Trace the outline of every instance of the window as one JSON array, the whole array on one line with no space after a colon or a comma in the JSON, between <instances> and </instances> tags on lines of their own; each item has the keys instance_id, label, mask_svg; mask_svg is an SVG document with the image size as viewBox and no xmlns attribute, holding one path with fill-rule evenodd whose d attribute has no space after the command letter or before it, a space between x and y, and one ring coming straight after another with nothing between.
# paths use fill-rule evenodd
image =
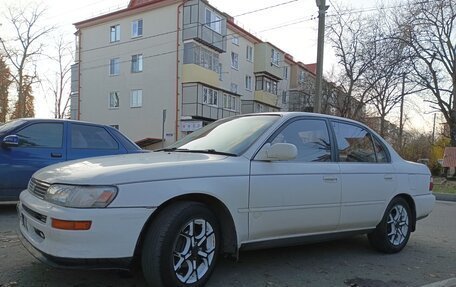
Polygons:
<instances>
[{"instance_id":1,"label":"window","mask_svg":"<svg viewBox=\"0 0 456 287\"><path fill-rule=\"evenodd\" d=\"M283 91L282 94L282 104L286 104L287 102L287 91Z\"/></svg>"},{"instance_id":2,"label":"window","mask_svg":"<svg viewBox=\"0 0 456 287\"><path fill-rule=\"evenodd\" d=\"M206 8L205 13L205 18L206 20L205 25L212 30L220 34L221 34L221 26L222 18L212 10Z\"/></svg>"},{"instance_id":3,"label":"window","mask_svg":"<svg viewBox=\"0 0 456 287\"><path fill-rule=\"evenodd\" d=\"M143 21L144 20L140 19L132 22L132 28L131 37L133 38L142 36L143 32Z\"/></svg>"},{"instance_id":4,"label":"window","mask_svg":"<svg viewBox=\"0 0 456 287\"><path fill-rule=\"evenodd\" d=\"M274 49L271 49L271 63L276 66L279 66L280 56L278 51Z\"/></svg>"},{"instance_id":5,"label":"window","mask_svg":"<svg viewBox=\"0 0 456 287\"><path fill-rule=\"evenodd\" d=\"M239 46L239 37L237 35L233 35L232 40L232 44Z\"/></svg>"},{"instance_id":6,"label":"window","mask_svg":"<svg viewBox=\"0 0 456 287\"><path fill-rule=\"evenodd\" d=\"M109 108L114 109L120 108L119 107L119 92L117 91L112 91L114 92L110 92L109 97Z\"/></svg>"},{"instance_id":7,"label":"window","mask_svg":"<svg viewBox=\"0 0 456 287\"><path fill-rule=\"evenodd\" d=\"M203 103L206 104L216 106L218 105L218 91L211 89L212 88L203 87Z\"/></svg>"},{"instance_id":8,"label":"window","mask_svg":"<svg viewBox=\"0 0 456 287\"><path fill-rule=\"evenodd\" d=\"M143 70L143 56L142 54L132 55L131 66L131 72L133 73L142 72Z\"/></svg>"},{"instance_id":9,"label":"window","mask_svg":"<svg viewBox=\"0 0 456 287\"><path fill-rule=\"evenodd\" d=\"M238 54L234 52L231 52L231 67L237 70L239 69L238 56Z\"/></svg>"},{"instance_id":10,"label":"window","mask_svg":"<svg viewBox=\"0 0 456 287\"><path fill-rule=\"evenodd\" d=\"M250 75L246 75L245 78L245 86L246 90L251 91L252 89L252 77Z\"/></svg>"},{"instance_id":11,"label":"window","mask_svg":"<svg viewBox=\"0 0 456 287\"><path fill-rule=\"evenodd\" d=\"M231 92L236 93L237 95L238 91L238 85L234 83L231 83Z\"/></svg>"},{"instance_id":12,"label":"window","mask_svg":"<svg viewBox=\"0 0 456 287\"><path fill-rule=\"evenodd\" d=\"M102 127L88 125L76 124L71 124L71 148L76 149L107 149L111 150L114 149L118 149L118 144L108 132Z\"/></svg>"},{"instance_id":13,"label":"window","mask_svg":"<svg viewBox=\"0 0 456 287\"><path fill-rule=\"evenodd\" d=\"M236 97L234 96L230 96L229 107L232 110L236 110Z\"/></svg>"},{"instance_id":14,"label":"window","mask_svg":"<svg viewBox=\"0 0 456 287\"><path fill-rule=\"evenodd\" d=\"M263 105L259 104L257 104L257 107L256 112L260 113L264 111L263 109Z\"/></svg>"},{"instance_id":15,"label":"window","mask_svg":"<svg viewBox=\"0 0 456 287\"><path fill-rule=\"evenodd\" d=\"M118 58L114 58L110 60L110 68L109 73L112 77L113 76L119 75L120 71L120 59Z\"/></svg>"},{"instance_id":16,"label":"window","mask_svg":"<svg viewBox=\"0 0 456 287\"><path fill-rule=\"evenodd\" d=\"M253 62L253 47L249 46L247 46L246 49L246 57L247 61Z\"/></svg>"},{"instance_id":17,"label":"window","mask_svg":"<svg viewBox=\"0 0 456 287\"><path fill-rule=\"evenodd\" d=\"M333 125L336 137L338 147L339 151L339 161L344 162L376 162L376 155L373 144L372 139L369 133L363 128L349 124L342 123L338 122L333 122Z\"/></svg>"},{"instance_id":18,"label":"window","mask_svg":"<svg viewBox=\"0 0 456 287\"><path fill-rule=\"evenodd\" d=\"M284 66L283 69L283 77L284 79L288 79L288 66Z\"/></svg>"},{"instance_id":19,"label":"window","mask_svg":"<svg viewBox=\"0 0 456 287\"><path fill-rule=\"evenodd\" d=\"M305 80L305 73L302 69L299 73L299 77L298 80L299 84L303 84Z\"/></svg>"},{"instance_id":20,"label":"window","mask_svg":"<svg viewBox=\"0 0 456 287\"><path fill-rule=\"evenodd\" d=\"M130 107L134 108L137 107L141 107L142 105L142 90L138 89L139 90L133 90L131 91L130 100Z\"/></svg>"},{"instance_id":21,"label":"window","mask_svg":"<svg viewBox=\"0 0 456 287\"><path fill-rule=\"evenodd\" d=\"M120 25L114 25L110 27L110 42L116 42L120 40Z\"/></svg>"},{"instance_id":22,"label":"window","mask_svg":"<svg viewBox=\"0 0 456 287\"><path fill-rule=\"evenodd\" d=\"M219 63L219 70L218 68L219 74L219 80L222 81L223 80L222 73L223 75L222 68L222 63Z\"/></svg>"},{"instance_id":23,"label":"window","mask_svg":"<svg viewBox=\"0 0 456 287\"><path fill-rule=\"evenodd\" d=\"M272 140L272 144L277 143L289 143L295 145L298 151L297 158L293 161L306 162L324 162L331 161L331 148L327 126L325 120L314 120L306 119L304 120L298 120L291 123L287 126Z\"/></svg>"},{"instance_id":24,"label":"window","mask_svg":"<svg viewBox=\"0 0 456 287\"><path fill-rule=\"evenodd\" d=\"M215 72L220 73L220 69L219 56L218 54L210 50L200 46L194 43L184 43L184 64L195 64Z\"/></svg>"},{"instance_id":25,"label":"window","mask_svg":"<svg viewBox=\"0 0 456 287\"><path fill-rule=\"evenodd\" d=\"M63 145L63 124L59 123L39 123L28 126L16 133L19 139L18 147L46 148L61 148Z\"/></svg>"},{"instance_id":26,"label":"window","mask_svg":"<svg viewBox=\"0 0 456 287\"><path fill-rule=\"evenodd\" d=\"M385 163L389 162L387 154L384 147L378 140L374 138L374 144L376 153L377 161L377 162L381 163Z\"/></svg>"},{"instance_id":27,"label":"window","mask_svg":"<svg viewBox=\"0 0 456 287\"><path fill-rule=\"evenodd\" d=\"M276 80L272 80L272 79L265 76L257 76L256 78L255 89L257 90L261 90L277 95L278 86L278 82Z\"/></svg>"}]
</instances>

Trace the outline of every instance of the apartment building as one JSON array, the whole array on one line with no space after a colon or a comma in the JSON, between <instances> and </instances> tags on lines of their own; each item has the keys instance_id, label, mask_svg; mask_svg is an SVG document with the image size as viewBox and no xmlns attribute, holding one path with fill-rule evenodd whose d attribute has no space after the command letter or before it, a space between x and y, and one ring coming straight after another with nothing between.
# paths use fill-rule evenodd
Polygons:
<instances>
[{"instance_id":1,"label":"apartment building","mask_svg":"<svg viewBox=\"0 0 456 287\"><path fill-rule=\"evenodd\" d=\"M313 105L315 94L316 75L307 66L300 62L295 62L291 56L288 56L288 61L290 62L290 66L289 95L289 100L288 107L289 111L300 111L313 112Z\"/></svg>"},{"instance_id":2,"label":"apartment building","mask_svg":"<svg viewBox=\"0 0 456 287\"><path fill-rule=\"evenodd\" d=\"M271 43L264 42L236 24L233 18L212 6L205 0L131 0L127 8L111 13L76 23L76 62L72 69L71 115L73 119L102 123L116 127L135 141L153 148L169 145L178 139L218 119L244 113L303 110L295 103L296 93L309 95L311 87L311 74L302 63L296 63L292 57ZM302 77L301 70L308 74Z\"/></svg>"}]
</instances>

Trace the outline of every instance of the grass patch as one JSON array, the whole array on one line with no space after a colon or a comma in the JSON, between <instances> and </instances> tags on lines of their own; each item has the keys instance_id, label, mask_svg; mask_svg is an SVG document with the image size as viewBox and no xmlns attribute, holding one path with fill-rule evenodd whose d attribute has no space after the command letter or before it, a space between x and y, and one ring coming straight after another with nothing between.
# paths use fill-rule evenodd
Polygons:
<instances>
[{"instance_id":1,"label":"grass patch","mask_svg":"<svg viewBox=\"0 0 456 287\"><path fill-rule=\"evenodd\" d=\"M440 193L452 194L456 194L456 181L452 180L442 180L441 184L439 181L437 184L435 178L434 180L434 185L433 192Z\"/></svg>"}]
</instances>

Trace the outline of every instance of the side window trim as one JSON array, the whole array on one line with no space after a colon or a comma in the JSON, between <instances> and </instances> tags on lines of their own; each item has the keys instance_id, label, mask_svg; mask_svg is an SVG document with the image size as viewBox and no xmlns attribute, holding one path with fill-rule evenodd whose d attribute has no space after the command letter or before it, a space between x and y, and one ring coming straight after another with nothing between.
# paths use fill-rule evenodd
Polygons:
<instances>
[{"instance_id":1,"label":"side window trim","mask_svg":"<svg viewBox=\"0 0 456 287\"><path fill-rule=\"evenodd\" d=\"M339 146L334 128L333 123L338 123L351 125L365 130L370 136L374 150L375 151L375 142L378 142L381 146L385 152L387 158L387 162L385 163L391 163L391 158L389 150L385 145L382 140L381 140L373 133L371 129L367 127L354 122L340 120L332 119L328 121L330 121L330 128L334 137L332 146L333 145L335 149L335 153L337 161L337 162L341 163L339 156ZM376 163L380 163L378 161L377 152L375 152L375 153Z\"/></svg>"},{"instance_id":2,"label":"side window trim","mask_svg":"<svg viewBox=\"0 0 456 287\"><path fill-rule=\"evenodd\" d=\"M323 117L300 116L302 117L298 117L290 119L285 122L272 133L267 139L267 140L262 143L258 149L254 154L251 160L254 160L258 153L263 147L266 143L271 143L274 138L279 134L287 127L291 124L296 121L303 120L319 120L325 122L325 123L327 130L331 148L330 147L331 155L331 161L325 163L337 163L335 155L336 155L336 151L334 143L335 143L335 138L333 134L332 128L328 119Z\"/></svg>"},{"instance_id":3,"label":"side window trim","mask_svg":"<svg viewBox=\"0 0 456 287\"><path fill-rule=\"evenodd\" d=\"M23 146L19 145L14 148L23 148L44 149L64 149L66 141L65 136L65 132L66 126L64 122L63 122L62 122L42 121L44 122L31 122L22 126L18 127L8 134L20 135L19 134L20 132L25 129L31 127L35 125L44 124L51 124L60 125L62 126L62 130L61 143L59 147L46 147L38 146L40 147L27 146Z\"/></svg>"},{"instance_id":4,"label":"side window trim","mask_svg":"<svg viewBox=\"0 0 456 287\"><path fill-rule=\"evenodd\" d=\"M100 126L83 123L71 123L69 128L68 126L69 133L68 131L69 136L68 141L68 149L71 150L121 150L125 150L124 146L120 143L117 139L108 129L103 126ZM103 129L111 138L117 145L117 148L113 149L109 149L93 148L90 147L84 148L73 147L72 138L74 134L73 129L73 127L78 125L92 127L99 128Z\"/></svg>"}]
</instances>

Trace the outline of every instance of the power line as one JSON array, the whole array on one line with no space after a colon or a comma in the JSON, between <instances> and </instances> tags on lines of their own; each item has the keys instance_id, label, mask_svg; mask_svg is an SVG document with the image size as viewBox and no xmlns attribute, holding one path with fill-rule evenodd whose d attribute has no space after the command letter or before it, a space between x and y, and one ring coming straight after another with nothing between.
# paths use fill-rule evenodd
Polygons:
<instances>
[{"instance_id":1,"label":"power line","mask_svg":"<svg viewBox=\"0 0 456 287\"><path fill-rule=\"evenodd\" d=\"M293 22L285 25L281 25L260 31L263 32L273 30L286 27L300 23L304 22L309 21L315 20L315 16L312 16L312 17ZM143 56L143 60L167 55L172 54L179 52L183 52L185 48L180 48L182 49L173 50L160 53L147 56ZM110 66L110 64L101 64L103 65L99 65L90 67L82 68L81 71L91 70L101 68L106 68ZM227 41L233 38L233 37L229 38L230 36L234 36L238 34L235 33L231 33L226 35L226 39ZM130 60L119 61L119 65L121 63L130 63L132 59L128 59ZM225 40L219 40L221 41L216 41L211 44L214 44L219 43Z\"/></svg>"},{"instance_id":2,"label":"power line","mask_svg":"<svg viewBox=\"0 0 456 287\"><path fill-rule=\"evenodd\" d=\"M299 1L297 0L292 0L290 1L282 2L274 5L268 6L239 14L233 16L234 18L243 16L275 8L289 4L295 2ZM157 37L159 37L171 34L177 33L179 31L177 29L155 34L154 35L146 36L139 38L132 39L116 44L118 45L122 45L138 41L140 41ZM112 44L108 44L108 45L101 46L93 48L82 50L80 51L83 52L88 52L105 48L114 46ZM187 27L186 29L194 28L200 25L206 25L222 21L223 20L215 20L217 21L213 21L206 23L196 23L191 27Z\"/></svg>"}]
</instances>

